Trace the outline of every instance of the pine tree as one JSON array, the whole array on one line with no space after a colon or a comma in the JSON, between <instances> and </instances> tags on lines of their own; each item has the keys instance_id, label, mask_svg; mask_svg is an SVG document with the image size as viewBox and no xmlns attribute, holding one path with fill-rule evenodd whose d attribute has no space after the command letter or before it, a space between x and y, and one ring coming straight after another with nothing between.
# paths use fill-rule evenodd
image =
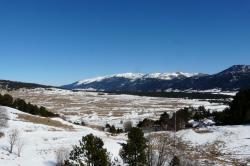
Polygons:
<instances>
[{"instance_id":1,"label":"pine tree","mask_svg":"<svg viewBox=\"0 0 250 166\"><path fill-rule=\"evenodd\" d=\"M130 132L128 134L128 139L127 144L123 144L122 146L122 150L120 151L120 155L121 157L124 161L126 163L130 166L142 166L146 165L146 156L145 152L146 146L146 140L144 136L144 134L141 129L137 128L132 128Z\"/></svg>"},{"instance_id":2,"label":"pine tree","mask_svg":"<svg viewBox=\"0 0 250 166\"><path fill-rule=\"evenodd\" d=\"M166 129L166 128L168 124L170 119L168 114L165 112L160 116L159 122L160 126L165 129Z\"/></svg>"},{"instance_id":3,"label":"pine tree","mask_svg":"<svg viewBox=\"0 0 250 166\"><path fill-rule=\"evenodd\" d=\"M13 104L13 97L11 95L7 94L6 94L2 96L1 94L0 99L0 105L7 106L12 106Z\"/></svg>"},{"instance_id":4,"label":"pine tree","mask_svg":"<svg viewBox=\"0 0 250 166\"><path fill-rule=\"evenodd\" d=\"M104 143L103 142L100 138L96 137L91 134L88 135L82 138L82 139L80 142L80 146L74 146L74 149L71 151L69 160L64 162L67 163L69 165L85 165L82 163L86 163L87 166L106 166L110 165L110 162L108 154L106 150L106 149L103 148Z\"/></svg>"},{"instance_id":5,"label":"pine tree","mask_svg":"<svg viewBox=\"0 0 250 166\"><path fill-rule=\"evenodd\" d=\"M215 120L218 123L216 124L229 125L250 124L250 90L242 90L238 92L231 103L230 102L230 107L225 109L223 112L217 112L213 113Z\"/></svg>"}]
</instances>

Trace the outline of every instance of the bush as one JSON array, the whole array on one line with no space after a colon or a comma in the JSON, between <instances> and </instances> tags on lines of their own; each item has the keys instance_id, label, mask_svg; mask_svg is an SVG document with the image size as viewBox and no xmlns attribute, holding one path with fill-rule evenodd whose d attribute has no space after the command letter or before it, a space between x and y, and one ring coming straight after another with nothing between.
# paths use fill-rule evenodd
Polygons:
<instances>
[{"instance_id":1,"label":"bush","mask_svg":"<svg viewBox=\"0 0 250 166\"><path fill-rule=\"evenodd\" d=\"M139 122L137 126L138 127L146 129L151 128L154 126L156 122L153 120L147 118L145 119L144 120Z\"/></svg>"},{"instance_id":2,"label":"bush","mask_svg":"<svg viewBox=\"0 0 250 166\"><path fill-rule=\"evenodd\" d=\"M205 118L207 118L212 115L211 114L208 110L206 110L204 106L199 106L201 107L197 107L199 108L193 111L194 112L193 119L197 121L201 120Z\"/></svg>"},{"instance_id":3,"label":"bush","mask_svg":"<svg viewBox=\"0 0 250 166\"><path fill-rule=\"evenodd\" d=\"M116 127L113 125L111 126L110 124L106 124L105 126L106 130L107 128L109 133L110 132L112 134L116 134L123 133L123 130L118 128L114 128Z\"/></svg>"}]
</instances>

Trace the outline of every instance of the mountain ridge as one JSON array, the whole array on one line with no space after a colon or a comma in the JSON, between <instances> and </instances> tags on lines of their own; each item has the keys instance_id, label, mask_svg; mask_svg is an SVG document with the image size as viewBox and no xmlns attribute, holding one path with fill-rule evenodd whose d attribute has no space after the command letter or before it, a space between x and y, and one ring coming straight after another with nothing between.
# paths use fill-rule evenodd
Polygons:
<instances>
[{"instance_id":1,"label":"mountain ridge","mask_svg":"<svg viewBox=\"0 0 250 166\"><path fill-rule=\"evenodd\" d=\"M116 74L108 76L82 80L66 85L62 86L62 88L71 89L87 89L99 91L116 91L123 92L121 91L132 92L147 92L162 91L166 91L170 89L175 90L188 90L186 89L199 90L217 89L226 90L237 90L243 88L250 88L250 65L235 65L218 73L214 74L190 73L179 72L171 73L153 73L149 74L135 73L130 73Z\"/></svg>"}]
</instances>

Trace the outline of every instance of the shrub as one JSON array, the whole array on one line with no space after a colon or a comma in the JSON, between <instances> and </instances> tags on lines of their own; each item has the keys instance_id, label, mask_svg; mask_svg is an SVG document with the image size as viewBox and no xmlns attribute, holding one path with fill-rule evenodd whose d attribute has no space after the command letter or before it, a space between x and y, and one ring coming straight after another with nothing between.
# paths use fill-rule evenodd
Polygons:
<instances>
[{"instance_id":1,"label":"shrub","mask_svg":"<svg viewBox=\"0 0 250 166\"><path fill-rule=\"evenodd\" d=\"M144 120L139 122L137 126L141 128L152 128L154 126L155 122L156 121L147 118L145 119Z\"/></svg>"},{"instance_id":2,"label":"shrub","mask_svg":"<svg viewBox=\"0 0 250 166\"><path fill-rule=\"evenodd\" d=\"M123 130L119 128L115 128L115 126L113 125L111 126L110 124L107 124L106 123L105 128L109 130L106 130L112 134L116 134L123 133Z\"/></svg>"}]
</instances>

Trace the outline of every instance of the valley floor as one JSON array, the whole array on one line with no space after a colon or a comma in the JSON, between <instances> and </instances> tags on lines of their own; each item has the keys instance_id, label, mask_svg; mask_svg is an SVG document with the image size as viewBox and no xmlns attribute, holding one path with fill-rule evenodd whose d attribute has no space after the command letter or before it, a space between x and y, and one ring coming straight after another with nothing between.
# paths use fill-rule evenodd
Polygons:
<instances>
[{"instance_id":1,"label":"valley floor","mask_svg":"<svg viewBox=\"0 0 250 166\"><path fill-rule=\"evenodd\" d=\"M33 166L35 162L35 166L54 166L56 162L56 157L55 152L62 147L69 150L72 149L72 145L76 145L81 138L86 135L91 133L99 137L103 140L108 151L112 156L112 158L119 158L120 144L125 142L127 137L124 133L117 136L112 136L108 133L93 128L75 125L59 118L48 119L26 114L17 110L6 107L0 107L1 110L6 110L9 116L8 126L0 130L6 135L0 137L0 165L11 166ZM179 108L187 106L192 106L197 107L201 105L205 105L205 107L215 111L219 111L227 107L223 104L211 103L205 101L182 99L171 99L163 98L143 97L128 95L111 95L94 93L74 92L69 91L36 89L31 91L19 91L9 92L14 96L24 98L35 104L42 105L50 108L50 110L61 113L72 121L82 119L90 126L93 124L104 126L107 122L122 127L121 121L131 120L135 123L146 117L153 118L158 118L159 114L165 111L174 111ZM205 165L219 165L224 166L250 164L250 126L216 126L200 129L188 129L177 132L177 137L185 146L182 147L183 155L189 159L199 161ZM21 139L24 143L23 150L20 157L17 157L17 150L14 148L14 153L10 154L7 150L9 146L8 143L8 134L14 129L20 130ZM170 132L159 132L156 134L165 134ZM106 110L106 114L101 113Z\"/></svg>"},{"instance_id":2,"label":"valley floor","mask_svg":"<svg viewBox=\"0 0 250 166\"><path fill-rule=\"evenodd\" d=\"M83 121L86 125L99 127L103 127L108 123L117 127L122 127L122 123L127 121L131 121L135 124L144 119L145 118L157 119L164 112L172 113L178 109L191 106L196 107L203 105L207 109L211 109L211 111L220 111L227 107L227 106L221 103L211 103L207 101L203 100L193 99L173 98L153 97L149 97L129 95L117 95L104 93L92 92L82 92L84 91L74 92L69 90L55 89L56 88L48 89L38 88L36 89L22 89L10 91L2 91L1 94L8 93L12 95L12 96L21 98L27 101L37 105L46 107L51 111L57 112L62 115L68 120L73 122L78 121Z\"/></svg>"}]
</instances>

